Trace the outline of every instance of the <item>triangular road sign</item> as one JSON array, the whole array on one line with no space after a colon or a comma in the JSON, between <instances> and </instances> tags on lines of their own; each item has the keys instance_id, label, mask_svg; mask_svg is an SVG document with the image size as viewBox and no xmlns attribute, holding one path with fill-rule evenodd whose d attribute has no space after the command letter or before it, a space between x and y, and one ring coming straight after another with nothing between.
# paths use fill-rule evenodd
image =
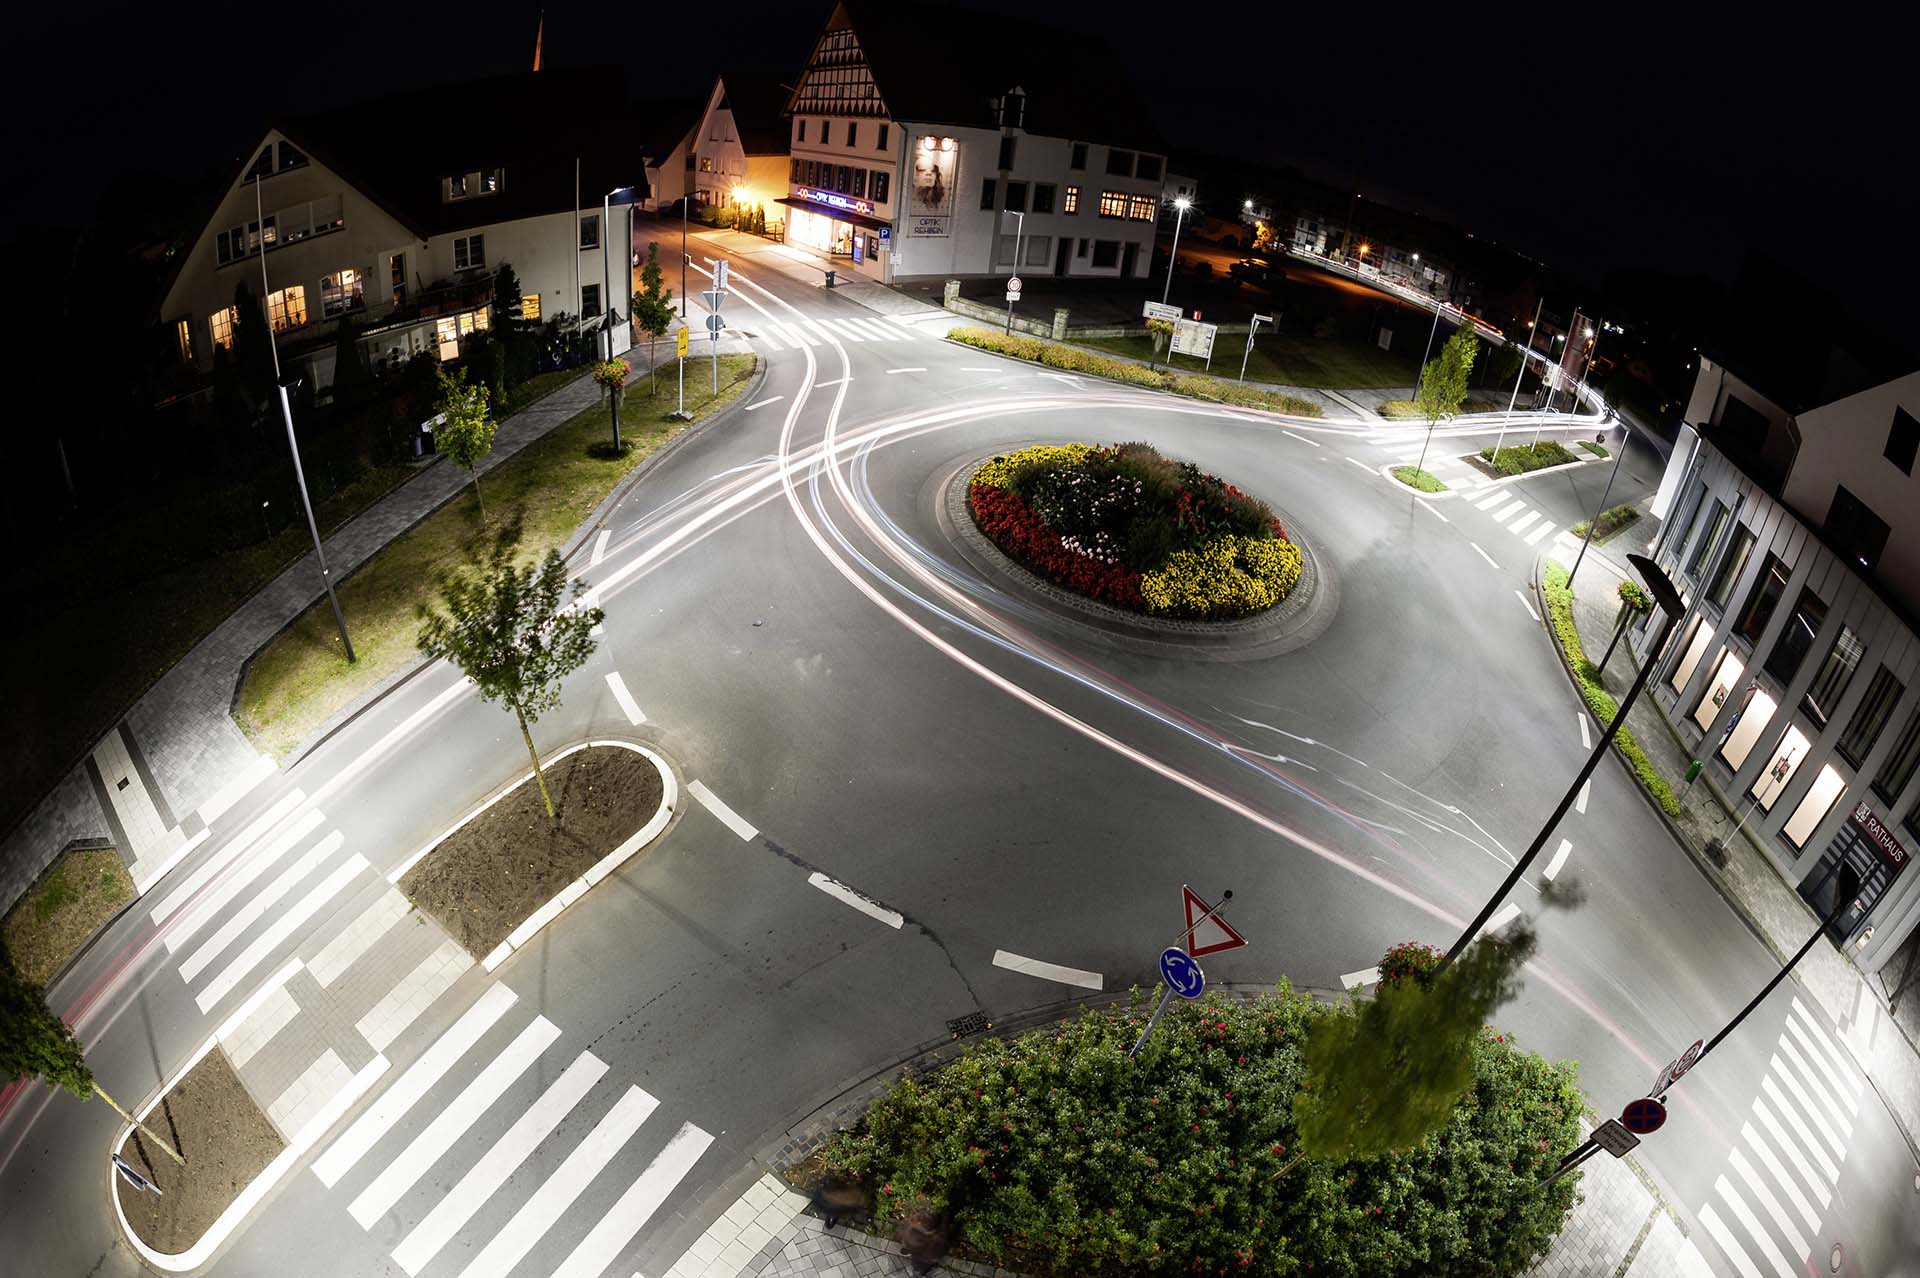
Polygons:
<instances>
[{"instance_id":1,"label":"triangular road sign","mask_svg":"<svg viewBox=\"0 0 1920 1278\"><path fill-rule=\"evenodd\" d=\"M1184 884L1182 888L1186 927L1187 953L1195 957L1241 948L1247 944L1246 940L1215 912L1208 917L1211 907Z\"/></svg>"}]
</instances>

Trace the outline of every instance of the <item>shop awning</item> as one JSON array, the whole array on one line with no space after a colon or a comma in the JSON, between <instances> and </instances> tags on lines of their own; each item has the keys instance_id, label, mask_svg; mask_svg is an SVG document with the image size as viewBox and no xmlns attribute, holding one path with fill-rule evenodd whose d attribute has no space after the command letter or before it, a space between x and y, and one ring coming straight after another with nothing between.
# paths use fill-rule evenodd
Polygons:
<instances>
[{"instance_id":1,"label":"shop awning","mask_svg":"<svg viewBox=\"0 0 1920 1278\"><path fill-rule=\"evenodd\" d=\"M836 209L810 201L789 197L780 197L776 202L786 206L873 231L890 228L891 222L854 212Z\"/></svg>"}]
</instances>

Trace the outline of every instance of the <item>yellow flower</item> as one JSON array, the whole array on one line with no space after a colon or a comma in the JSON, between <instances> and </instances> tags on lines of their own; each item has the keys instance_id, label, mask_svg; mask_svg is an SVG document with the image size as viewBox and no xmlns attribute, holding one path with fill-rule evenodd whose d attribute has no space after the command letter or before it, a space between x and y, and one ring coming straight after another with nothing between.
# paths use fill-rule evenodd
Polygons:
<instances>
[{"instance_id":1,"label":"yellow flower","mask_svg":"<svg viewBox=\"0 0 1920 1278\"><path fill-rule=\"evenodd\" d=\"M998 488L1010 487L1018 476L1029 468L1039 466L1073 467L1081 464L1094 449L1086 443L1072 443L1064 445L1035 445L1007 455L997 455L981 465L975 472L971 482Z\"/></svg>"},{"instance_id":2,"label":"yellow flower","mask_svg":"<svg viewBox=\"0 0 1920 1278\"><path fill-rule=\"evenodd\" d=\"M1283 600L1297 583L1302 568L1299 548L1281 540L1247 538L1226 534L1195 550L1175 550L1160 569L1142 576L1140 589L1151 613L1203 618L1236 616L1261 611Z\"/></svg>"}]
</instances>

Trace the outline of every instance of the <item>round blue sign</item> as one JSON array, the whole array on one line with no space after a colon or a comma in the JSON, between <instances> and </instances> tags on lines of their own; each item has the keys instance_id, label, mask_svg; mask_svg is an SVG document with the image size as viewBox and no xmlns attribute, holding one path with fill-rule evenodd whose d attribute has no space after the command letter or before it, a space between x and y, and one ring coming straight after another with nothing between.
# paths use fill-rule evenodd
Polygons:
<instances>
[{"instance_id":1,"label":"round blue sign","mask_svg":"<svg viewBox=\"0 0 1920 1278\"><path fill-rule=\"evenodd\" d=\"M1666 1109L1659 1100L1650 1097L1631 1100L1623 1110L1620 1121L1628 1130L1636 1135L1648 1135L1660 1129L1667 1117Z\"/></svg>"},{"instance_id":2,"label":"round blue sign","mask_svg":"<svg viewBox=\"0 0 1920 1278\"><path fill-rule=\"evenodd\" d=\"M1171 947L1162 952L1160 959L1160 971L1164 981L1175 994L1188 999L1198 998L1204 990L1205 978L1200 965L1185 951L1177 947Z\"/></svg>"}]
</instances>

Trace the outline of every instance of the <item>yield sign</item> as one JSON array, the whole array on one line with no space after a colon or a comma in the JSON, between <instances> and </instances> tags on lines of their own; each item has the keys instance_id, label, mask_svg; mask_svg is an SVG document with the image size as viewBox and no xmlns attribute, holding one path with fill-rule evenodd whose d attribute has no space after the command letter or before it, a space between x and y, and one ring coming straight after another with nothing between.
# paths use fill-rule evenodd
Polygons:
<instances>
[{"instance_id":1,"label":"yield sign","mask_svg":"<svg viewBox=\"0 0 1920 1278\"><path fill-rule=\"evenodd\" d=\"M1184 883L1182 888L1186 927L1186 952L1193 957L1241 948L1248 942L1221 918L1215 907L1210 906Z\"/></svg>"}]
</instances>

